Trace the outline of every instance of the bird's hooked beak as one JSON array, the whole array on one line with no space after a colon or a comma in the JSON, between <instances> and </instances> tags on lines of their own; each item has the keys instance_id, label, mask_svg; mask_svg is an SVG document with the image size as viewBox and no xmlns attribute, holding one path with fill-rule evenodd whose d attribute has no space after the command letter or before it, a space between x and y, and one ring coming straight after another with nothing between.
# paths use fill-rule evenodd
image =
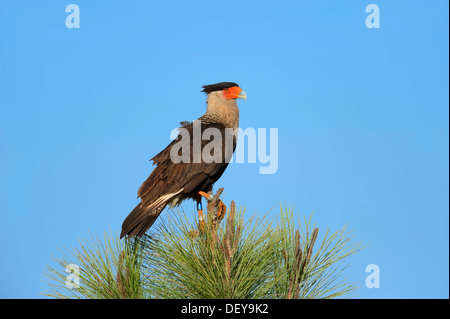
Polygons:
<instances>
[{"instance_id":1,"label":"bird's hooked beak","mask_svg":"<svg viewBox=\"0 0 450 319\"><path fill-rule=\"evenodd\" d=\"M238 96L238 98L240 98L246 100L247 98L247 96L244 90L241 90Z\"/></svg>"},{"instance_id":2,"label":"bird's hooked beak","mask_svg":"<svg viewBox=\"0 0 450 319\"><path fill-rule=\"evenodd\" d=\"M232 86L234 87L227 88L223 90L223 95L226 100L239 98L246 99L247 97L245 92L238 86Z\"/></svg>"}]
</instances>

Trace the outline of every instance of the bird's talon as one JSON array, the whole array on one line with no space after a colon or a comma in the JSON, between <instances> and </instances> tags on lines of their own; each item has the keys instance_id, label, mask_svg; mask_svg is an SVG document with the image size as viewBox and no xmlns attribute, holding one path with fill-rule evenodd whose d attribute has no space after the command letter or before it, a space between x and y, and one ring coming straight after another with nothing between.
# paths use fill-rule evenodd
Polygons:
<instances>
[{"instance_id":1,"label":"bird's talon","mask_svg":"<svg viewBox=\"0 0 450 319\"><path fill-rule=\"evenodd\" d=\"M204 197L207 201L211 201L213 197L213 195L208 194L202 191L199 191L198 194Z\"/></svg>"}]
</instances>

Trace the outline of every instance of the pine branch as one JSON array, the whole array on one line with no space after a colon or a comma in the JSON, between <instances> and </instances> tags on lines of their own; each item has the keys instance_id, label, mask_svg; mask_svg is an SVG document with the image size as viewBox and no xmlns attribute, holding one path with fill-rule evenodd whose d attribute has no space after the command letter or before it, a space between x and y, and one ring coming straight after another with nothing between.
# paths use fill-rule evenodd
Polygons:
<instances>
[{"instance_id":1,"label":"pine branch","mask_svg":"<svg viewBox=\"0 0 450 319\"><path fill-rule=\"evenodd\" d=\"M341 279L345 260L360 249L359 244L353 244L345 227L332 234L328 229L317 248L313 248L318 240L318 228L311 225L312 216L303 222L295 221L292 209L281 208L277 220L252 217L244 220L245 210L237 210L234 201L230 203L225 222L221 223L222 218L217 218L217 211L223 188L219 188L208 203L205 228L193 238L191 230L197 227L195 218L189 218L182 212L167 212L164 219L160 219L142 239L120 240L117 235L105 235L104 241L94 238L80 242L81 247L56 260L57 267L48 266L46 274L51 290L47 295L57 298L119 298L123 299L146 298L234 298L238 299L281 298L295 299L300 298L334 298L348 295L356 286ZM66 266L74 263L80 267L80 288L70 288L66 286Z\"/></svg>"}]
</instances>

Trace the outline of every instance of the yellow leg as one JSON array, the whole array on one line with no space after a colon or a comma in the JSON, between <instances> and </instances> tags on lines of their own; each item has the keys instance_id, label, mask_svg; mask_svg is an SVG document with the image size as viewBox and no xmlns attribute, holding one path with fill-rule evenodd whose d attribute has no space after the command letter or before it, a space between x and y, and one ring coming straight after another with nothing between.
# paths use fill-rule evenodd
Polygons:
<instances>
[{"instance_id":1,"label":"yellow leg","mask_svg":"<svg viewBox=\"0 0 450 319\"><path fill-rule=\"evenodd\" d=\"M201 198L201 194L198 194L196 199L197 203L197 208L199 220L199 230L201 231L204 229L205 225L205 221L202 207Z\"/></svg>"},{"instance_id":2,"label":"yellow leg","mask_svg":"<svg viewBox=\"0 0 450 319\"><path fill-rule=\"evenodd\" d=\"M198 194L199 195L204 197L208 200L210 197L210 195L202 191L199 191ZM197 203L199 201L198 197L197 199ZM201 201L201 196L200 199Z\"/></svg>"}]
</instances>

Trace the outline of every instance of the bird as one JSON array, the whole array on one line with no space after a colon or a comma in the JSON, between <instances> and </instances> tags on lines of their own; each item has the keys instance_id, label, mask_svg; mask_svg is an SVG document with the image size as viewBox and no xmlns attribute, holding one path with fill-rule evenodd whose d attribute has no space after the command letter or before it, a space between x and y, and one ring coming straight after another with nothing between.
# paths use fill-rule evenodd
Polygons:
<instances>
[{"instance_id":1,"label":"bird","mask_svg":"<svg viewBox=\"0 0 450 319\"><path fill-rule=\"evenodd\" d=\"M214 184L222 175L227 167L236 147L239 124L239 110L236 99L247 99L246 93L235 82L222 82L203 86L202 90L206 95L206 113L193 122L180 122L179 133L175 139L164 149L151 159L156 166L137 191L140 202L123 221L120 238L142 237L153 224L167 205L174 207L180 205L185 199L192 199L196 201L200 222L204 222L201 203L202 197L209 199ZM212 142L212 134L209 140L203 137L208 132L220 133L214 145L220 145L220 147L213 147L207 145ZM217 217L222 218L226 212L226 206L219 200ZM201 141L196 140L196 128L200 131ZM206 158L203 153L210 155L215 159L213 160ZM183 154L180 161L180 150ZM228 133L232 132L230 140Z\"/></svg>"}]
</instances>

